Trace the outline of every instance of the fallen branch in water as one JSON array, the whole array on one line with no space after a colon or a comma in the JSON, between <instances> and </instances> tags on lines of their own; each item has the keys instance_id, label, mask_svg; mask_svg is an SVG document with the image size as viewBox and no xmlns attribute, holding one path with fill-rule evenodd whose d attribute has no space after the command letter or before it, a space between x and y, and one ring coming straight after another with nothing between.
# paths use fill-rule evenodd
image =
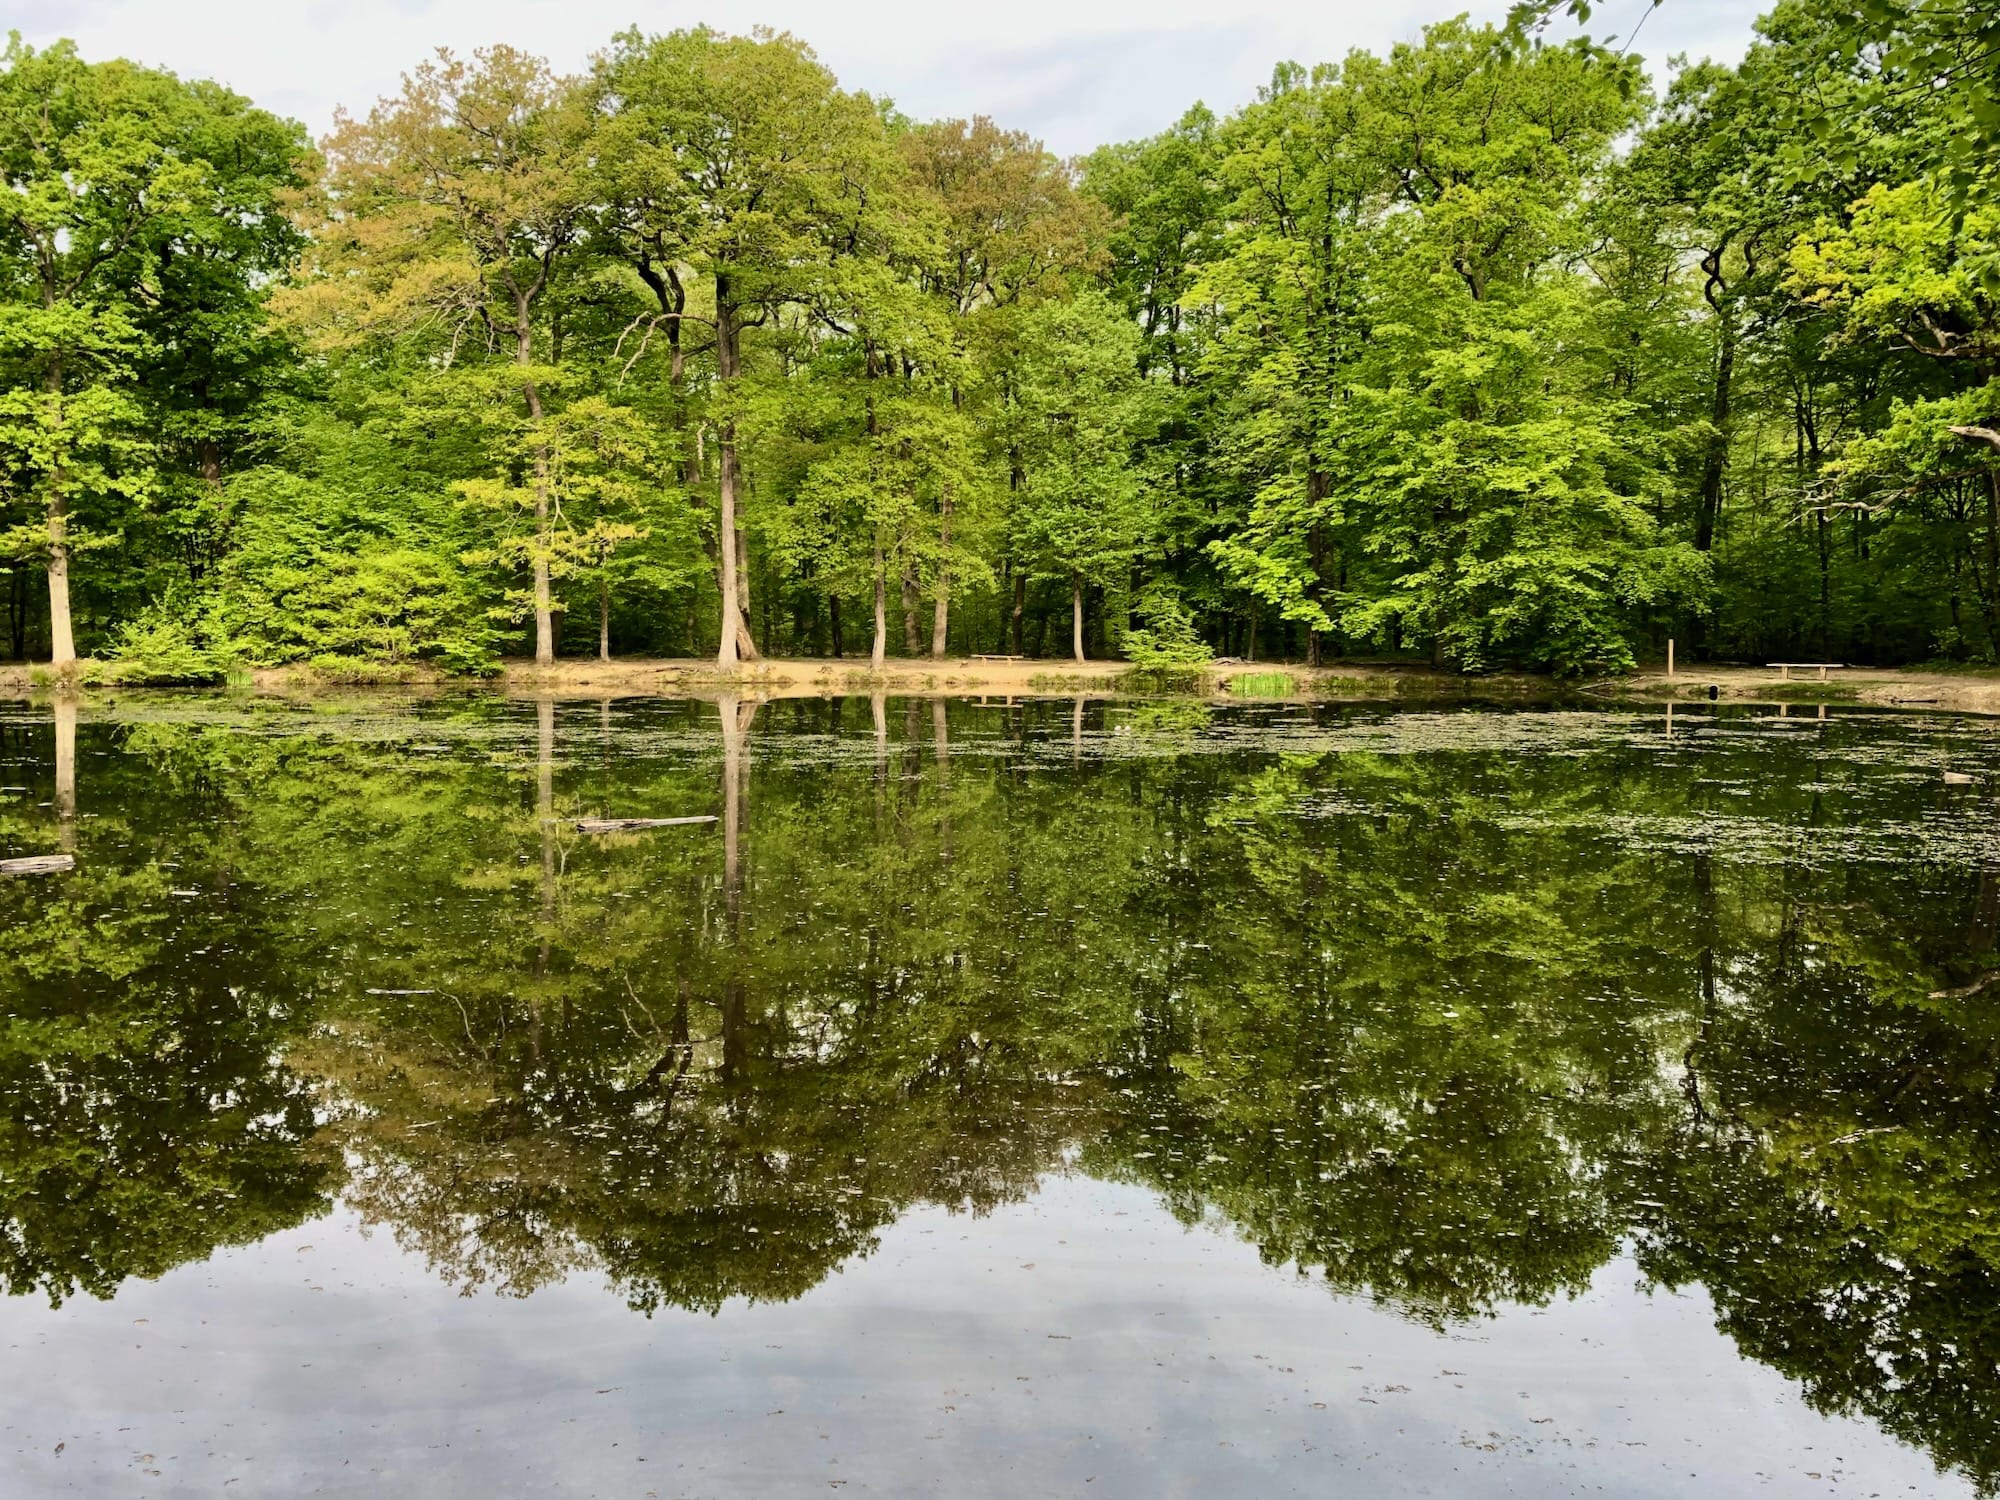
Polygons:
<instances>
[{"instance_id":1,"label":"fallen branch in water","mask_svg":"<svg viewBox=\"0 0 2000 1500\"><path fill-rule=\"evenodd\" d=\"M584 819L577 822L576 827L581 832L594 834L642 830L665 827L716 823L720 819L715 815L694 816L659 819L630 818L620 819Z\"/></svg>"},{"instance_id":2,"label":"fallen branch in water","mask_svg":"<svg viewBox=\"0 0 2000 1500\"><path fill-rule=\"evenodd\" d=\"M1980 992L2000 978L2000 971L1989 971L1971 983L1962 987L1932 991L1928 996L1932 1000L1965 998Z\"/></svg>"},{"instance_id":3,"label":"fallen branch in water","mask_svg":"<svg viewBox=\"0 0 2000 1500\"><path fill-rule=\"evenodd\" d=\"M0 860L0 877L23 876L69 872L75 868L75 856L65 854L39 856Z\"/></svg>"}]
</instances>

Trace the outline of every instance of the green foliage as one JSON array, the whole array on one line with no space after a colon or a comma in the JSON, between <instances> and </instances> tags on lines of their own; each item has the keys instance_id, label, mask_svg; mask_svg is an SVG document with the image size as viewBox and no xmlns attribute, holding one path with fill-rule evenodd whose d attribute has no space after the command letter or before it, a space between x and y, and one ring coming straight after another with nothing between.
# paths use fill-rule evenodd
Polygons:
<instances>
[{"instance_id":1,"label":"green foliage","mask_svg":"<svg viewBox=\"0 0 2000 1500\"><path fill-rule=\"evenodd\" d=\"M216 685L226 680L237 653L222 624L220 602L212 596L197 598L185 593L161 602L120 628L107 654L115 664L115 680L136 685L175 686Z\"/></svg>"},{"instance_id":2,"label":"green foliage","mask_svg":"<svg viewBox=\"0 0 2000 1500\"><path fill-rule=\"evenodd\" d=\"M1223 117L1197 105L1161 134L1066 162L991 120L915 122L849 89L792 36L622 32L579 78L508 46L428 61L309 157L300 129L213 85L13 42L0 69L0 148L13 190L0 210L0 560L76 580L75 635L96 643L181 589L212 597L249 658L487 668L506 650L719 651L846 651L881 597L879 650L938 651L1127 654L1137 665L1368 652L1465 671L1622 672L1673 637L1696 656L2000 659L2000 509L1987 505L2000 432L1991 27L1941 0L1852 7L1784 0L1738 65L1676 65L1656 101L1638 57L1541 26L1567 4L1519 6L1504 28L1446 19L1383 54L1277 67L1254 101ZM57 612L14 584L9 646L54 649Z\"/></svg>"},{"instance_id":3,"label":"green foliage","mask_svg":"<svg viewBox=\"0 0 2000 1500\"><path fill-rule=\"evenodd\" d=\"M1281 672L1235 673L1228 680L1228 689L1234 696L1256 698L1284 698L1294 694L1297 687L1295 679L1289 674Z\"/></svg>"},{"instance_id":4,"label":"green foliage","mask_svg":"<svg viewBox=\"0 0 2000 1500\"><path fill-rule=\"evenodd\" d=\"M318 552L298 562L240 569L225 612L232 634L249 660L268 666L309 659L322 663L335 658L389 666L429 661L450 672L480 672L492 665L496 632L483 616L481 594L447 559L415 549L386 546L355 552Z\"/></svg>"},{"instance_id":5,"label":"green foliage","mask_svg":"<svg viewBox=\"0 0 2000 1500\"><path fill-rule=\"evenodd\" d=\"M1141 668L1197 666L1212 660L1214 651L1196 632L1194 615L1180 599L1162 587L1145 593L1135 607L1135 614L1147 624L1125 631L1121 644L1126 658Z\"/></svg>"},{"instance_id":6,"label":"green foliage","mask_svg":"<svg viewBox=\"0 0 2000 1500\"><path fill-rule=\"evenodd\" d=\"M288 350L262 328L262 290L292 259L298 237L278 203L297 183L304 133L211 84L191 84L126 62L87 63L68 42L37 52L15 35L0 58L0 154L9 188L0 207L0 550L46 562L50 578L52 647L61 659L74 654L69 563L73 554L91 553L86 594L126 604L158 594L159 558L129 544L141 529L172 539L195 568L213 562L221 544L209 503L246 414L288 362Z\"/></svg>"}]
</instances>

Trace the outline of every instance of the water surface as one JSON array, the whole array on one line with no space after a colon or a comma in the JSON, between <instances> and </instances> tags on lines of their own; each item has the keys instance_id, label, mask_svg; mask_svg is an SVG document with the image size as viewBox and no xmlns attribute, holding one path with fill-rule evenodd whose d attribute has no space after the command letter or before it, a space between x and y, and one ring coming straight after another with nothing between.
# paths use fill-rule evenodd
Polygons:
<instances>
[{"instance_id":1,"label":"water surface","mask_svg":"<svg viewBox=\"0 0 2000 1500\"><path fill-rule=\"evenodd\" d=\"M71 850L76 872L0 885L0 1491L10 1494L787 1494L1974 1495L2000 1487L2000 808L2000 732L1983 720L1862 714L1514 712L893 699L525 702L475 698L302 707L250 700L0 710L0 857ZM579 818L696 816L715 823L603 836Z\"/></svg>"}]
</instances>

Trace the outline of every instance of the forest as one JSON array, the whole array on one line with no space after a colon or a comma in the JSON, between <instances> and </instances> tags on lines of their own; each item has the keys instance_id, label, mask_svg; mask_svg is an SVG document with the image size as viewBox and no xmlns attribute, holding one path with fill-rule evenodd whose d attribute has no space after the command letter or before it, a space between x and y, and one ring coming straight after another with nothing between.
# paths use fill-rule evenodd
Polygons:
<instances>
[{"instance_id":1,"label":"forest","mask_svg":"<svg viewBox=\"0 0 2000 1500\"><path fill-rule=\"evenodd\" d=\"M611 36L575 77L506 45L415 62L397 94L340 117L323 141L217 84L12 38L0 63L0 653L73 672L107 662L139 681L217 681L252 665L491 672L503 656L889 657L999 652L1173 665L1213 658L1406 660L1454 671L1620 672L1665 647L1713 661L1797 654L1867 663L1992 662L2000 635L2000 16L1964 0L1781 0L1736 66L1675 58L1656 75L1619 45L1549 38L1557 0L1490 27L1448 18L1386 54L1277 66L1254 100L1223 116L1198 103L1158 135L1062 160L1004 121L916 119L840 83L799 38L697 29Z\"/></svg>"}]
</instances>

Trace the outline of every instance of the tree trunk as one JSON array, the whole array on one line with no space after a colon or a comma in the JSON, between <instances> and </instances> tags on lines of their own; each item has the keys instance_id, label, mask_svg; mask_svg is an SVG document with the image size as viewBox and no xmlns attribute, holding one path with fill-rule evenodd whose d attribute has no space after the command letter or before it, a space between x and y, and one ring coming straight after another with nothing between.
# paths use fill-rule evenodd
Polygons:
<instances>
[{"instance_id":1,"label":"tree trunk","mask_svg":"<svg viewBox=\"0 0 2000 1500\"><path fill-rule=\"evenodd\" d=\"M609 628L610 606L610 594L608 576L600 574L600 624L599 661L608 663L611 659Z\"/></svg>"},{"instance_id":2,"label":"tree trunk","mask_svg":"<svg viewBox=\"0 0 2000 1500\"><path fill-rule=\"evenodd\" d=\"M905 563L901 577L901 598L906 655L912 657L919 656L922 646L918 623L918 608L919 592L914 561Z\"/></svg>"},{"instance_id":3,"label":"tree trunk","mask_svg":"<svg viewBox=\"0 0 2000 1500\"><path fill-rule=\"evenodd\" d=\"M1080 575L1073 575L1072 590L1073 651L1075 662L1085 662L1084 629L1083 585Z\"/></svg>"},{"instance_id":4,"label":"tree trunk","mask_svg":"<svg viewBox=\"0 0 2000 1500\"><path fill-rule=\"evenodd\" d=\"M726 669L734 668L740 660L755 660L759 657L742 606L744 595L741 579L741 538L737 518L738 465L734 420L728 420L719 427L718 477L719 505L718 548L720 563L721 620L717 664ZM740 374L738 313L730 297L729 277L720 274L716 279L716 369L727 398Z\"/></svg>"},{"instance_id":5,"label":"tree trunk","mask_svg":"<svg viewBox=\"0 0 2000 1500\"><path fill-rule=\"evenodd\" d=\"M1308 590L1308 598L1323 609L1326 596L1325 581L1326 569L1323 527L1318 515L1331 488L1331 479L1308 455L1306 483L1308 501L1313 515L1307 535L1309 561L1312 577ZM1319 631L1316 626L1307 625L1307 665L1316 669L1321 663Z\"/></svg>"},{"instance_id":6,"label":"tree trunk","mask_svg":"<svg viewBox=\"0 0 2000 1500\"><path fill-rule=\"evenodd\" d=\"M2000 650L2000 468L1988 473L1987 525L1985 541L1986 571L1984 585L1989 644L1994 650Z\"/></svg>"},{"instance_id":7,"label":"tree trunk","mask_svg":"<svg viewBox=\"0 0 2000 1500\"><path fill-rule=\"evenodd\" d=\"M828 594L828 602L832 656L838 659L844 656L844 633L839 594Z\"/></svg>"},{"instance_id":8,"label":"tree trunk","mask_svg":"<svg viewBox=\"0 0 2000 1500\"><path fill-rule=\"evenodd\" d=\"M886 652L886 559L879 541L874 551L874 625L871 652L871 665L873 670L879 672L884 669Z\"/></svg>"},{"instance_id":9,"label":"tree trunk","mask_svg":"<svg viewBox=\"0 0 2000 1500\"><path fill-rule=\"evenodd\" d=\"M20 570L11 570L10 575L9 623L11 658L17 661L24 660L26 651L27 598L26 577Z\"/></svg>"},{"instance_id":10,"label":"tree trunk","mask_svg":"<svg viewBox=\"0 0 2000 1500\"><path fill-rule=\"evenodd\" d=\"M47 511L48 554L46 567L50 601L52 665L59 670L73 666L76 660L70 608L66 473L59 460L51 475ZM60 353L51 353L46 374L46 390L52 399L54 420L57 430L55 452L61 453L63 375Z\"/></svg>"},{"instance_id":11,"label":"tree trunk","mask_svg":"<svg viewBox=\"0 0 2000 1500\"><path fill-rule=\"evenodd\" d=\"M747 659L755 659L758 653L752 641L749 623L752 618L752 591L746 535L739 522L735 530L736 580L738 615L744 627L739 636L739 653ZM769 635L769 613L766 609L766 634Z\"/></svg>"},{"instance_id":12,"label":"tree trunk","mask_svg":"<svg viewBox=\"0 0 2000 1500\"><path fill-rule=\"evenodd\" d=\"M66 498L59 487L51 492L48 509L48 527L49 549L47 564L51 622L51 664L59 670L74 666L76 659L71 617L69 582L69 550L66 538Z\"/></svg>"},{"instance_id":13,"label":"tree trunk","mask_svg":"<svg viewBox=\"0 0 2000 1500\"><path fill-rule=\"evenodd\" d=\"M1711 404L1711 431L1704 456L1694 538L1695 549L1706 553L1712 548L1717 527L1727 460L1731 408L1733 368L1737 342L1733 311L1724 298L1720 270L1722 252L1720 248L1703 262L1708 275L1703 293L1717 316L1718 344L1715 384Z\"/></svg>"},{"instance_id":14,"label":"tree trunk","mask_svg":"<svg viewBox=\"0 0 2000 1500\"><path fill-rule=\"evenodd\" d=\"M1011 617L1012 635L1012 654L1018 656L1023 655L1023 631L1026 585L1026 575L1016 567L1014 575Z\"/></svg>"},{"instance_id":15,"label":"tree trunk","mask_svg":"<svg viewBox=\"0 0 2000 1500\"><path fill-rule=\"evenodd\" d=\"M951 538L952 505L949 496L945 494L940 501L940 557L934 602L934 613L930 654L934 659L946 656L948 642L949 576L944 558L948 556Z\"/></svg>"},{"instance_id":16,"label":"tree trunk","mask_svg":"<svg viewBox=\"0 0 2000 1500\"><path fill-rule=\"evenodd\" d=\"M1830 522L1825 512L1821 511L1817 517L1817 533L1819 576L1819 650L1821 661L1831 656L1830 635Z\"/></svg>"},{"instance_id":17,"label":"tree trunk","mask_svg":"<svg viewBox=\"0 0 2000 1500\"><path fill-rule=\"evenodd\" d=\"M546 443L539 439L545 414L536 381L524 377L522 389L530 421L537 437L533 453L535 535L533 557L533 604L536 642L535 659L537 665L551 665L555 659L550 569L550 476L549 453ZM531 366L533 358L529 292L517 288L515 294L516 316L516 363L523 367Z\"/></svg>"}]
</instances>

